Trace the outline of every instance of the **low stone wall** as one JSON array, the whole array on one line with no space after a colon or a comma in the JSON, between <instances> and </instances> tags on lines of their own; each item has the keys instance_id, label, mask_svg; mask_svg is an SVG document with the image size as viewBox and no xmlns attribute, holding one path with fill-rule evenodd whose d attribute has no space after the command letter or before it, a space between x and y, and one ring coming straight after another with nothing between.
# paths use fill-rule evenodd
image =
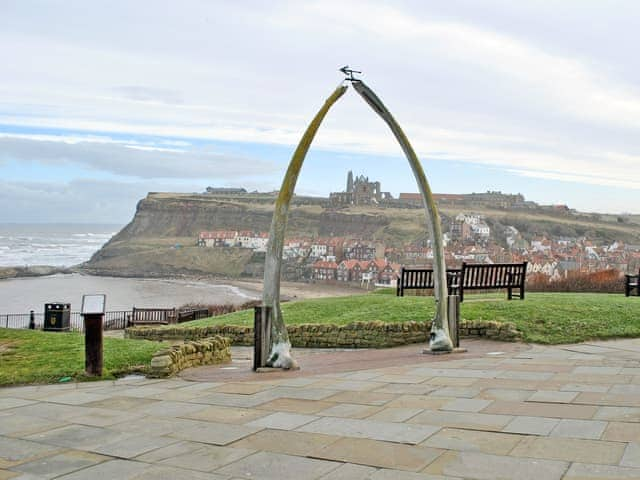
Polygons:
<instances>
[{"instance_id":1,"label":"low stone wall","mask_svg":"<svg viewBox=\"0 0 640 480\"><path fill-rule=\"evenodd\" d=\"M226 363L231 361L231 341L227 338L220 336L216 336L196 341L189 341L182 344L178 344L162 350L156 353L152 358L149 377L164 377L171 376L184 369L192 367L206 365L222 363Z\"/></svg>"},{"instance_id":2,"label":"low stone wall","mask_svg":"<svg viewBox=\"0 0 640 480\"><path fill-rule=\"evenodd\" d=\"M428 339L428 327L422 322L387 323L379 321L372 322L356 322L345 325L321 324L303 324L286 326L293 347L332 348L383 348L416 343L425 343ZM126 337L134 339L161 340L194 340L219 335L229 338L233 345L253 345L253 328L246 326L227 326L190 327L182 326L166 328L152 328L146 327L130 328L126 330ZM488 321L467 321L463 320L460 325L460 337L482 337L504 341L517 341L521 339L521 334L513 324Z\"/></svg>"},{"instance_id":3,"label":"low stone wall","mask_svg":"<svg viewBox=\"0 0 640 480\"><path fill-rule=\"evenodd\" d=\"M522 333L518 330L514 324L507 322L483 321L462 320L459 327L460 337L473 337L477 336L484 337L495 340L512 342L522 340Z\"/></svg>"}]
</instances>

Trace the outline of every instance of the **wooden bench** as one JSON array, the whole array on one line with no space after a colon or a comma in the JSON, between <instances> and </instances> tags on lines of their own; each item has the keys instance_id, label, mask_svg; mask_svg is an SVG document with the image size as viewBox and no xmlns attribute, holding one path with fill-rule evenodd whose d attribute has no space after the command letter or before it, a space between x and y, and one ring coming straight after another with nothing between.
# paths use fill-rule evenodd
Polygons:
<instances>
[{"instance_id":1,"label":"wooden bench","mask_svg":"<svg viewBox=\"0 0 640 480\"><path fill-rule=\"evenodd\" d=\"M463 301L465 290L507 289L507 297L510 301L514 296L524 301L525 295L525 282L526 278L527 262L516 264L509 263L497 264L469 264L463 263L460 288L460 300ZM518 293L514 293L514 289L518 289Z\"/></svg>"},{"instance_id":2,"label":"wooden bench","mask_svg":"<svg viewBox=\"0 0 640 480\"><path fill-rule=\"evenodd\" d=\"M640 296L640 270L638 275L634 275L626 274L625 277L625 296L630 297L633 293L635 289L635 296Z\"/></svg>"},{"instance_id":3,"label":"wooden bench","mask_svg":"<svg viewBox=\"0 0 640 480\"><path fill-rule=\"evenodd\" d=\"M157 325L159 324L164 325L176 323L176 308L165 309L145 308L139 308L133 307L131 318L131 322L133 326L150 325Z\"/></svg>"},{"instance_id":4,"label":"wooden bench","mask_svg":"<svg viewBox=\"0 0 640 480\"><path fill-rule=\"evenodd\" d=\"M203 309L196 309L182 310L178 312L177 317L177 323L181 323L200 319L209 317L209 312L207 308Z\"/></svg>"},{"instance_id":5,"label":"wooden bench","mask_svg":"<svg viewBox=\"0 0 640 480\"><path fill-rule=\"evenodd\" d=\"M509 301L514 297L525 299L525 285L527 262L517 264L469 264L463 263L461 269L447 269L447 286L450 295L460 295L460 300L463 301L465 290L507 289ZM404 290L434 289L433 269L421 268L402 268L397 283L397 296L404 296ZM518 292L514 293L515 288Z\"/></svg>"},{"instance_id":6,"label":"wooden bench","mask_svg":"<svg viewBox=\"0 0 640 480\"><path fill-rule=\"evenodd\" d=\"M396 292L397 296L404 296L404 290L413 290L434 289L434 280L433 269L421 268L404 268L403 266L397 281ZM459 294L458 289L460 282L461 269L447 269L447 285L449 293L453 295Z\"/></svg>"}]
</instances>

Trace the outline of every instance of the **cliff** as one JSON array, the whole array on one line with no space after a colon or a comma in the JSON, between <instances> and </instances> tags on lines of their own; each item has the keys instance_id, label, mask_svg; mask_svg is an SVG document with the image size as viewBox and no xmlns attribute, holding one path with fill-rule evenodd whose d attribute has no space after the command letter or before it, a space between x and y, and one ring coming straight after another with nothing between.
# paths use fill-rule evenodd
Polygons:
<instances>
[{"instance_id":1,"label":"cliff","mask_svg":"<svg viewBox=\"0 0 640 480\"><path fill-rule=\"evenodd\" d=\"M139 202L133 220L80 268L87 273L118 276L147 276L206 275L236 277L246 274L260 275L264 257L242 248L202 248L195 246L199 232L221 229L263 231L269 230L275 197L263 194L218 196L203 194L151 193ZM289 219L287 236L333 236L359 238L379 241L391 246L399 246L426 238L424 214L421 208L377 207L354 207L338 209L325 209L326 198L295 197ZM543 208L524 210L497 208L477 204L464 207L441 205L440 212L444 224L461 211L484 214L497 242L505 242L501 236L505 225L515 225L526 240L535 235L578 237L586 236L597 242L610 242L617 240L640 244L640 218L635 216L622 217L613 215L585 214L574 212L553 212Z\"/></svg>"},{"instance_id":2,"label":"cliff","mask_svg":"<svg viewBox=\"0 0 640 480\"><path fill-rule=\"evenodd\" d=\"M245 248L200 248L196 246L197 235L202 231L226 229L239 230L268 231L270 227L274 198L267 202L251 198L219 197L203 194L150 193L147 197L139 202L133 220L96 253L89 261L82 265L82 270L88 273L119 276L211 275L237 277L246 271L256 271L256 264L263 260ZM376 238L391 223L388 217L380 213L326 211L316 202L309 202L303 197L292 206L288 228L288 235L353 236L364 238Z\"/></svg>"}]
</instances>

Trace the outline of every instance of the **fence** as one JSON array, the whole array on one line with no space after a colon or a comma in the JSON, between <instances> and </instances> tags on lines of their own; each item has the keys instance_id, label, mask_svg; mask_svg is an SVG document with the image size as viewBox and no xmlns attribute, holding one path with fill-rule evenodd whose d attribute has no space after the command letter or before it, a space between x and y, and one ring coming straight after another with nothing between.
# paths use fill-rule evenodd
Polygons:
<instances>
[{"instance_id":1,"label":"fence","mask_svg":"<svg viewBox=\"0 0 640 480\"><path fill-rule=\"evenodd\" d=\"M207 308L202 309L194 309L179 311L177 319L178 323L180 323L209 317L209 312Z\"/></svg>"},{"instance_id":2,"label":"fence","mask_svg":"<svg viewBox=\"0 0 640 480\"><path fill-rule=\"evenodd\" d=\"M103 330L114 330L123 329L129 325L132 313L132 311L109 311L105 313L103 325ZM30 317L30 313L24 314L0 314L0 328L25 329L29 329ZM84 322L80 312L71 312L70 323L70 331L84 332ZM35 329L42 329L44 324L44 313L34 313Z\"/></svg>"}]
</instances>

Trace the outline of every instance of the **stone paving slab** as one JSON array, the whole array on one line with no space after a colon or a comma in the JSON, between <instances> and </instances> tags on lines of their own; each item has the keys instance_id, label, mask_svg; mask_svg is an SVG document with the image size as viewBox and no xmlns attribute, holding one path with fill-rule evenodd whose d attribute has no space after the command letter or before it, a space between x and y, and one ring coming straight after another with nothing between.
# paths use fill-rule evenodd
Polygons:
<instances>
[{"instance_id":1,"label":"stone paving slab","mask_svg":"<svg viewBox=\"0 0 640 480\"><path fill-rule=\"evenodd\" d=\"M349 418L355 418L357 419L369 417L382 411L382 407L376 407L367 405L346 403L341 403L320 411L316 413L321 416L327 416Z\"/></svg>"},{"instance_id":2,"label":"stone paving slab","mask_svg":"<svg viewBox=\"0 0 640 480\"><path fill-rule=\"evenodd\" d=\"M627 480L631 479L635 480L640 479L640 469L636 468L621 467L615 466L573 463L562 480Z\"/></svg>"},{"instance_id":3,"label":"stone paving slab","mask_svg":"<svg viewBox=\"0 0 640 480\"><path fill-rule=\"evenodd\" d=\"M608 423L602 436L602 440L606 440L622 442L633 442L640 443L640 423L613 422L608 422Z\"/></svg>"},{"instance_id":4,"label":"stone paving slab","mask_svg":"<svg viewBox=\"0 0 640 480\"><path fill-rule=\"evenodd\" d=\"M329 460L359 464L370 466L419 472L441 454L444 450L423 446L408 445L367 439L360 439L344 438L311 453L313 457Z\"/></svg>"},{"instance_id":5,"label":"stone paving slab","mask_svg":"<svg viewBox=\"0 0 640 480\"><path fill-rule=\"evenodd\" d=\"M447 411L431 411L425 410L424 412L413 417L406 422L427 425L445 426L478 430L499 431L503 429L514 417L510 415L505 415Z\"/></svg>"},{"instance_id":6,"label":"stone paving slab","mask_svg":"<svg viewBox=\"0 0 640 480\"><path fill-rule=\"evenodd\" d=\"M26 439L34 441L39 443L57 447L75 448L81 450L91 451L101 446L109 443L122 441L135 435L105 428L93 427L81 425L68 425L66 426L27 436Z\"/></svg>"},{"instance_id":7,"label":"stone paving slab","mask_svg":"<svg viewBox=\"0 0 640 480\"><path fill-rule=\"evenodd\" d=\"M261 427L254 427L250 426L209 422L195 421L186 421L176 425L177 429L167 434L174 438L193 441L210 444L223 446L250 435L262 429Z\"/></svg>"},{"instance_id":8,"label":"stone paving slab","mask_svg":"<svg viewBox=\"0 0 640 480\"><path fill-rule=\"evenodd\" d=\"M150 468L149 464L126 460L115 459L68 474L56 478L63 480L112 479L125 480L130 480L135 478L141 474L146 470Z\"/></svg>"},{"instance_id":9,"label":"stone paving slab","mask_svg":"<svg viewBox=\"0 0 640 480\"><path fill-rule=\"evenodd\" d=\"M176 455L160 461L159 464L191 470L195 470L205 472L211 472L255 453L254 450L239 448L232 448L210 445L206 445L196 450Z\"/></svg>"},{"instance_id":10,"label":"stone paving slab","mask_svg":"<svg viewBox=\"0 0 640 480\"><path fill-rule=\"evenodd\" d=\"M0 468L7 468L42 457L51 455L62 449L58 447L43 445L28 440L4 437L0 435Z\"/></svg>"},{"instance_id":11,"label":"stone paving slab","mask_svg":"<svg viewBox=\"0 0 640 480\"><path fill-rule=\"evenodd\" d=\"M561 460L575 462L609 464L618 464L624 454L625 444L616 442L589 440L571 438L529 437L522 441L512 450L511 455L524 457Z\"/></svg>"},{"instance_id":12,"label":"stone paving slab","mask_svg":"<svg viewBox=\"0 0 640 480\"><path fill-rule=\"evenodd\" d=\"M178 443L179 440L172 438L160 436L136 435L127 438L108 443L103 444L93 448L92 451L100 454L114 457L130 459L153 450L173 444Z\"/></svg>"},{"instance_id":13,"label":"stone paving slab","mask_svg":"<svg viewBox=\"0 0 640 480\"><path fill-rule=\"evenodd\" d=\"M110 460L109 457L101 455L79 451L68 451L59 454L24 463L23 463L11 469L16 472L34 475L43 478L49 479L73 472Z\"/></svg>"},{"instance_id":14,"label":"stone paving slab","mask_svg":"<svg viewBox=\"0 0 640 480\"><path fill-rule=\"evenodd\" d=\"M397 398L397 394L378 392L342 392L325 398L325 401L337 403L350 403L377 406L381 406Z\"/></svg>"},{"instance_id":15,"label":"stone paving slab","mask_svg":"<svg viewBox=\"0 0 640 480\"><path fill-rule=\"evenodd\" d=\"M593 418L600 420L640 423L640 407L616 407L604 406L599 408L598 409Z\"/></svg>"},{"instance_id":16,"label":"stone paving slab","mask_svg":"<svg viewBox=\"0 0 640 480\"><path fill-rule=\"evenodd\" d=\"M321 480L370 480L372 477L378 470L374 467L345 463L336 469L321 477Z\"/></svg>"},{"instance_id":17,"label":"stone paving slab","mask_svg":"<svg viewBox=\"0 0 640 480\"><path fill-rule=\"evenodd\" d=\"M536 416L541 416L555 418L590 419L596 414L598 407L591 405L558 404L554 403L519 402L495 401L484 409L482 413L509 415Z\"/></svg>"},{"instance_id":18,"label":"stone paving slab","mask_svg":"<svg viewBox=\"0 0 640 480\"><path fill-rule=\"evenodd\" d=\"M17 407L24 406L32 404L37 402L35 400L31 400L19 398L5 397L0 397L0 410L11 409Z\"/></svg>"},{"instance_id":19,"label":"stone paving slab","mask_svg":"<svg viewBox=\"0 0 640 480\"><path fill-rule=\"evenodd\" d=\"M423 471L428 473L481 480L510 479L527 480L560 480L570 463L551 460L536 460L486 454L474 452L464 452L450 451L444 454Z\"/></svg>"},{"instance_id":20,"label":"stone paving slab","mask_svg":"<svg viewBox=\"0 0 640 480\"><path fill-rule=\"evenodd\" d=\"M307 424L299 428L298 431L336 435L357 438L363 438L401 443L416 444L421 442L437 431L439 427L427 425L414 425L403 423L382 422L369 420L339 418L325 417Z\"/></svg>"},{"instance_id":21,"label":"stone paving slab","mask_svg":"<svg viewBox=\"0 0 640 480\"><path fill-rule=\"evenodd\" d=\"M11 437L17 436L21 437L47 430L64 426L63 422L18 414L5 413L0 413L0 435L5 435Z\"/></svg>"},{"instance_id":22,"label":"stone paving slab","mask_svg":"<svg viewBox=\"0 0 640 480\"><path fill-rule=\"evenodd\" d=\"M475 430L470 430L450 428L444 428L420 444L423 445L443 449L462 451L473 451L491 454L506 455L514 449L521 441L526 436Z\"/></svg>"},{"instance_id":23,"label":"stone paving slab","mask_svg":"<svg viewBox=\"0 0 640 480\"><path fill-rule=\"evenodd\" d=\"M561 419L556 426L549 434L553 437L561 437L587 439L600 439L607 425L607 422L594 420Z\"/></svg>"},{"instance_id":24,"label":"stone paving slab","mask_svg":"<svg viewBox=\"0 0 640 480\"><path fill-rule=\"evenodd\" d=\"M265 452L259 452L218 470L217 473L225 474L239 478L250 479L279 480L288 479L303 479L314 480L329 472L338 468L341 464L337 462L333 462L288 455Z\"/></svg>"},{"instance_id":25,"label":"stone paving slab","mask_svg":"<svg viewBox=\"0 0 640 480\"><path fill-rule=\"evenodd\" d=\"M310 456L314 452L333 443L342 438L338 436L293 431L271 430L266 429L236 442L231 445L233 447L267 451L292 455L305 456Z\"/></svg>"},{"instance_id":26,"label":"stone paving slab","mask_svg":"<svg viewBox=\"0 0 640 480\"><path fill-rule=\"evenodd\" d=\"M154 465L146 469L141 473L132 477L132 480L229 480L228 476L183 469L161 465Z\"/></svg>"},{"instance_id":27,"label":"stone paving slab","mask_svg":"<svg viewBox=\"0 0 640 480\"><path fill-rule=\"evenodd\" d=\"M385 408L371 415L365 417L371 420L390 422L403 422L411 418L424 411L422 408L402 408L388 407L390 408Z\"/></svg>"},{"instance_id":28,"label":"stone paving slab","mask_svg":"<svg viewBox=\"0 0 640 480\"><path fill-rule=\"evenodd\" d=\"M628 443L626 448L622 459L620 465L628 467L633 467L640 468L640 443Z\"/></svg>"},{"instance_id":29,"label":"stone paving slab","mask_svg":"<svg viewBox=\"0 0 640 480\"><path fill-rule=\"evenodd\" d=\"M216 406L207 406L194 412L190 413L185 413L178 415L182 418L214 422L226 423L241 424L269 415L269 411L246 408L226 407Z\"/></svg>"},{"instance_id":30,"label":"stone paving slab","mask_svg":"<svg viewBox=\"0 0 640 480\"><path fill-rule=\"evenodd\" d=\"M504 432L531 435L549 435L561 420L557 419L543 417L517 416L510 422L507 425L503 430Z\"/></svg>"},{"instance_id":31,"label":"stone paving slab","mask_svg":"<svg viewBox=\"0 0 640 480\"><path fill-rule=\"evenodd\" d=\"M318 417L309 415L299 414L284 412L277 412L250 422L246 423L247 426L252 427L287 430L293 430L318 419Z\"/></svg>"}]
</instances>

